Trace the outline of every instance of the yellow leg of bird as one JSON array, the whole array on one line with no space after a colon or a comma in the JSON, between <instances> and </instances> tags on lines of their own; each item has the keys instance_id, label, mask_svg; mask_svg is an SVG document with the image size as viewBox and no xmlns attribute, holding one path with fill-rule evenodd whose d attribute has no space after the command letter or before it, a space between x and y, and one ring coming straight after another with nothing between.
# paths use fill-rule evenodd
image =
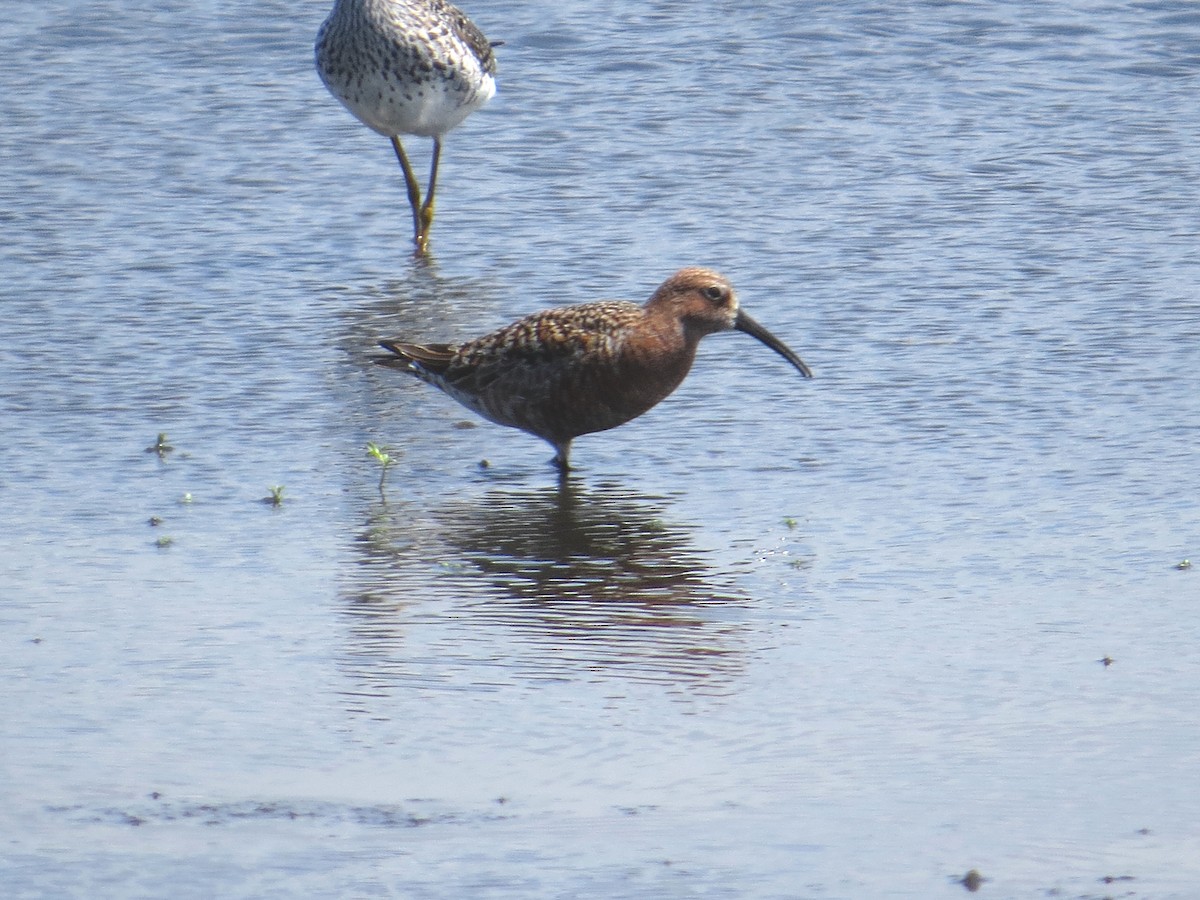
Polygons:
<instances>
[{"instance_id":1,"label":"yellow leg of bird","mask_svg":"<svg viewBox=\"0 0 1200 900\"><path fill-rule=\"evenodd\" d=\"M428 246L429 236L434 216L435 202L435 192L441 149L441 140L435 136L433 143L429 181L425 200L420 211L420 232L422 239L422 253Z\"/></svg>"},{"instance_id":2,"label":"yellow leg of bird","mask_svg":"<svg viewBox=\"0 0 1200 900\"><path fill-rule=\"evenodd\" d=\"M414 236L414 241L417 255L425 254L427 247L427 241L426 230L423 226L423 211L420 186L398 136L392 136L391 141L398 160L402 168L413 218Z\"/></svg>"}]
</instances>

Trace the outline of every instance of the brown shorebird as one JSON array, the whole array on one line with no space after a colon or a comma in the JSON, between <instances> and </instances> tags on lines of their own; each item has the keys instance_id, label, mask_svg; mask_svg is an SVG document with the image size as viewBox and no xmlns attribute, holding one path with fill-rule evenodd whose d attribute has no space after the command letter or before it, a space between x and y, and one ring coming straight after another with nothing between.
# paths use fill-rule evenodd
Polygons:
<instances>
[{"instance_id":1,"label":"brown shorebird","mask_svg":"<svg viewBox=\"0 0 1200 900\"><path fill-rule=\"evenodd\" d=\"M426 254L434 211L434 196L443 136L494 95L496 64L492 47L480 29L460 10L444 0L338 0L318 33L315 50L317 71L328 89L361 122L390 139L403 171L413 218L416 254ZM433 138L429 184L424 196L399 138L402 133Z\"/></svg>"},{"instance_id":2,"label":"brown shorebird","mask_svg":"<svg viewBox=\"0 0 1200 900\"><path fill-rule=\"evenodd\" d=\"M602 301L541 311L478 339L461 344L418 344L397 339L380 342L394 355L378 361L410 373L435 386L466 407L497 424L518 428L548 441L557 451L553 462L564 472L569 469L570 444L575 437L616 427L648 411L676 389L691 368L699 341L708 334L734 329L745 332L780 354L807 378L812 372L792 350L741 310L732 285L718 273L702 268L685 268L666 280L643 306L624 301Z\"/></svg>"}]
</instances>

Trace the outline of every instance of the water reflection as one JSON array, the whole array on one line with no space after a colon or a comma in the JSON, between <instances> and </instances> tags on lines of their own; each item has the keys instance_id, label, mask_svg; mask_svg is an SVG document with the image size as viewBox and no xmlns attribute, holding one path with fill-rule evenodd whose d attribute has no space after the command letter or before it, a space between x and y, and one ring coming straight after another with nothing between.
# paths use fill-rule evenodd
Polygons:
<instances>
[{"instance_id":1,"label":"water reflection","mask_svg":"<svg viewBox=\"0 0 1200 900\"><path fill-rule=\"evenodd\" d=\"M398 681L432 683L463 689L480 689L515 680L615 676L659 682L715 683L740 671L744 627L734 610L748 602L717 578L693 544L686 528L668 522L662 499L639 495L613 485L585 486L573 480L538 489L486 489L481 496L435 504L380 501L372 504L354 544L355 558L343 596L349 624L345 664L365 694L387 693Z\"/></svg>"},{"instance_id":2,"label":"water reflection","mask_svg":"<svg viewBox=\"0 0 1200 900\"><path fill-rule=\"evenodd\" d=\"M378 340L383 337L405 335L442 339L465 335L468 331L496 318L494 308L504 288L492 280L444 276L434 260L412 260L395 275L379 283L319 287L319 292L327 298L335 316L341 321L339 347L357 363L378 352Z\"/></svg>"}]
</instances>

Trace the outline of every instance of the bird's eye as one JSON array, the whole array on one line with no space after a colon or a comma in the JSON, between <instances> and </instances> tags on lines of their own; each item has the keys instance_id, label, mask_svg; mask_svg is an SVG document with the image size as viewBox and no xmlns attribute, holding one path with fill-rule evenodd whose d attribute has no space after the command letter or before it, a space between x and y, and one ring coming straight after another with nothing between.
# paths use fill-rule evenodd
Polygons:
<instances>
[{"instance_id":1,"label":"bird's eye","mask_svg":"<svg viewBox=\"0 0 1200 900\"><path fill-rule=\"evenodd\" d=\"M724 287L713 285L702 289L702 295L707 299L713 302L717 302L723 300L726 294Z\"/></svg>"}]
</instances>

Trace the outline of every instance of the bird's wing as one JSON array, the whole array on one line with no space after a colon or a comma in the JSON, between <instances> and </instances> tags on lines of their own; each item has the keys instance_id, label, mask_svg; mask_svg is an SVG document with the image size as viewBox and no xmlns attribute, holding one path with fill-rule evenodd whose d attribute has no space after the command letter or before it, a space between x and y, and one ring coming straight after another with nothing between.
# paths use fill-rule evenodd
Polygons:
<instances>
[{"instance_id":1,"label":"bird's wing","mask_svg":"<svg viewBox=\"0 0 1200 900\"><path fill-rule=\"evenodd\" d=\"M633 304L616 301L602 301L577 306L543 310L485 336L461 345L455 355L454 366L510 365L520 362L530 363L549 362L596 353L600 348L620 339L641 315L641 308Z\"/></svg>"}]
</instances>

